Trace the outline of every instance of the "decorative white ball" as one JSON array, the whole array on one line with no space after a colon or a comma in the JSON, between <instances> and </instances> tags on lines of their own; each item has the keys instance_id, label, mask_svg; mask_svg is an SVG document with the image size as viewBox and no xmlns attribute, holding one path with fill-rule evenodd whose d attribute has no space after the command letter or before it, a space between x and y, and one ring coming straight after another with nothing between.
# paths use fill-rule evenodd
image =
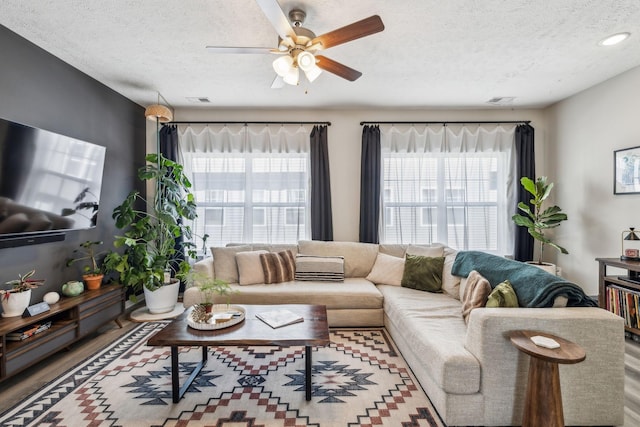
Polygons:
<instances>
[{"instance_id":1,"label":"decorative white ball","mask_svg":"<svg viewBox=\"0 0 640 427\"><path fill-rule=\"evenodd\" d=\"M48 304L54 304L58 302L60 298L60 295L56 292L49 292L44 295L43 300L45 302Z\"/></svg>"}]
</instances>

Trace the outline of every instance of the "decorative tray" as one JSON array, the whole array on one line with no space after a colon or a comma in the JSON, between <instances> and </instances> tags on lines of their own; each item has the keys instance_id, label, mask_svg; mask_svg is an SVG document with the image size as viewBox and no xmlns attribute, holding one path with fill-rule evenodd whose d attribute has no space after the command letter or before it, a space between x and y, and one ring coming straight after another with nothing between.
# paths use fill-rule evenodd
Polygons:
<instances>
[{"instance_id":1,"label":"decorative tray","mask_svg":"<svg viewBox=\"0 0 640 427\"><path fill-rule=\"evenodd\" d=\"M245 319L245 310L242 306L222 304L213 304L210 315L206 321L196 321L194 317L194 309L189 314L187 320L189 326L195 329L202 330L213 330L225 328L235 325L241 322Z\"/></svg>"}]
</instances>

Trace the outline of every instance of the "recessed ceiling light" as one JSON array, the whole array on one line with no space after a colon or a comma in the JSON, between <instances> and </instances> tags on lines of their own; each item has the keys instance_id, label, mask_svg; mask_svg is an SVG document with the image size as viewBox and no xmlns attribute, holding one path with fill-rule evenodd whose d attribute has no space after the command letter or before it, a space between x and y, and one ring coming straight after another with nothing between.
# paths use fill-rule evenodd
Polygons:
<instances>
[{"instance_id":1,"label":"recessed ceiling light","mask_svg":"<svg viewBox=\"0 0 640 427\"><path fill-rule=\"evenodd\" d=\"M630 32L621 32L623 33L618 33L607 37L603 39L599 42L597 43L601 46L612 46L617 44L625 40L630 36Z\"/></svg>"}]
</instances>

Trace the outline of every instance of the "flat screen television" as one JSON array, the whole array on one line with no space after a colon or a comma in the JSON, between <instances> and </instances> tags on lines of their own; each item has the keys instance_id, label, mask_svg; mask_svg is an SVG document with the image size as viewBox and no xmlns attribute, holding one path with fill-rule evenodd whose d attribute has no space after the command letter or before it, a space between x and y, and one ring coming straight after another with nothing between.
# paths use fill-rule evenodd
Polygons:
<instances>
[{"instance_id":1,"label":"flat screen television","mask_svg":"<svg viewBox=\"0 0 640 427\"><path fill-rule=\"evenodd\" d=\"M33 244L64 239L65 233L71 230L88 229L96 226L98 214L106 147L13 122L0 118L0 248Z\"/></svg>"}]
</instances>

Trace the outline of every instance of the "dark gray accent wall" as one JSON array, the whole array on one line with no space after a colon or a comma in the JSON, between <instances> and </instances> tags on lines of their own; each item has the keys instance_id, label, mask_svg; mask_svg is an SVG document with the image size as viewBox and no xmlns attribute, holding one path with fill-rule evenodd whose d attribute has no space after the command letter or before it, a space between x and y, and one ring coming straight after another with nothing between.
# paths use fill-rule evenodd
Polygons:
<instances>
[{"instance_id":1,"label":"dark gray accent wall","mask_svg":"<svg viewBox=\"0 0 640 427\"><path fill-rule=\"evenodd\" d=\"M41 301L43 294L49 291L58 291L65 281L80 278L80 269L66 267L65 262L75 248L84 240L103 240L109 248L117 231L111 218L111 212L133 188L144 191L136 176L137 169L144 164L146 127L143 108L0 25L0 117L35 127L62 134L106 147L106 161L104 171L98 225L95 229L67 233L65 241L13 248L0 249L0 284L18 277L18 273L23 273L35 268L37 278L46 279L45 285L32 293L32 304Z\"/></svg>"}]
</instances>

